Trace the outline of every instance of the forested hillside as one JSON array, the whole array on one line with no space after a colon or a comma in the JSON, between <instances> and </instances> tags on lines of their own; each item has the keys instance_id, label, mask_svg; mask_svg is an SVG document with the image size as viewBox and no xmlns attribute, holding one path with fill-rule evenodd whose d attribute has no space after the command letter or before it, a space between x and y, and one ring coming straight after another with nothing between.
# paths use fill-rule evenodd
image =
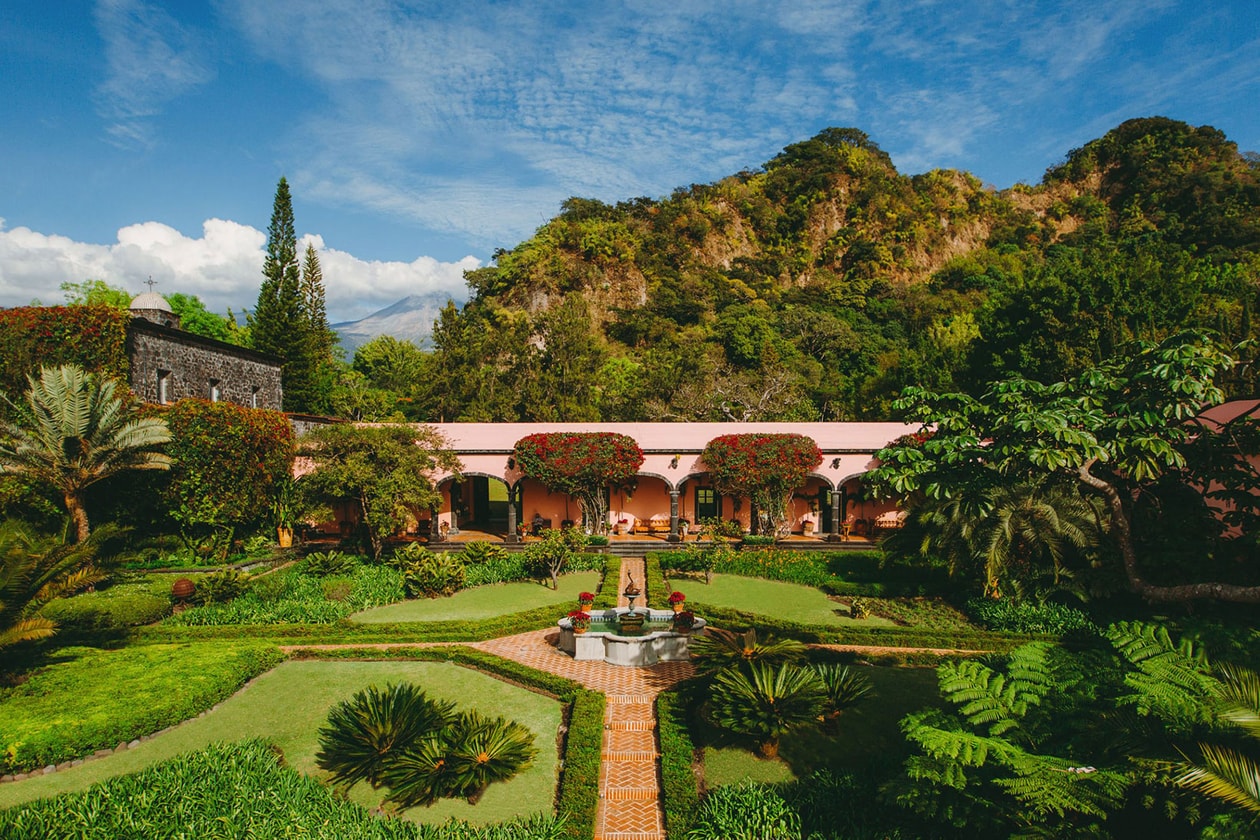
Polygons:
<instances>
[{"instance_id":1,"label":"forested hillside","mask_svg":"<svg viewBox=\"0 0 1260 840\"><path fill-rule=\"evenodd\" d=\"M906 384L965 390L1011 371L1042 379L1072 374L1133 339L1158 339L1185 327L1210 328L1233 342L1258 333L1252 319L1260 286L1260 162L1214 129L1154 117L1130 121L1068 155L1037 184L996 192L965 172L942 170L906 177L861 130L833 128L787 148L759 170L740 172L715 183L685 187L660 200L641 198L615 205L574 197L532 237L468 276L473 298L462 310L449 305L434 328L434 350L414 392L404 395L410 416L431 420L839 420L888 418L890 403Z\"/></svg>"}]
</instances>

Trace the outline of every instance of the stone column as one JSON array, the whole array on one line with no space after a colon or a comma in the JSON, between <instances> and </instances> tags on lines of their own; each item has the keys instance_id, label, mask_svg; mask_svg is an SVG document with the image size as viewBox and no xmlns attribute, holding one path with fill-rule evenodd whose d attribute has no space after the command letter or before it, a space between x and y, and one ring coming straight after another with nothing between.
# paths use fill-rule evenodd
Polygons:
<instances>
[{"instance_id":1,"label":"stone column","mask_svg":"<svg viewBox=\"0 0 1260 840\"><path fill-rule=\"evenodd\" d=\"M677 489L669 489L670 501L670 532L668 538L668 542L677 542L681 541L682 537L679 533L679 503L680 491Z\"/></svg>"},{"instance_id":2,"label":"stone column","mask_svg":"<svg viewBox=\"0 0 1260 840\"><path fill-rule=\"evenodd\" d=\"M430 525L429 542L432 543L441 542L440 521L440 510L437 506L430 509Z\"/></svg>"},{"instance_id":3,"label":"stone column","mask_svg":"<svg viewBox=\"0 0 1260 840\"><path fill-rule=\"evenodd\" d=\"M830 532L828 536L828 541L835 542L841 540L840 533L841 519L842 515L841 506L843 491L842 487L832 492L831 496L832 500L832 511L830 527Z\"/></svg>"},{"instance_id":4,"label":"stone column","mask_svg":"<svg viewBox=\"0 0 1260 840\"><path fill-rule=\"evenodd\" d=\"M462 500L462 487L457 481L452 481L449 492L450 496L451 522L448 532L448 536L459 535L458 517L458 508Z\"/></svg>"},{"instance_id":5,"label":"stone column","mask_svg":"<svg viewBox=\"0 0 1260 840\"><path fill-rule=\"evenodd\" d=\"M506 537L505 542L513 544L520 542L520 538L518 534L517 506L517 500L520 489L509 486L508 493L508 514L507 521L508 533Z\"/></svg>"}]
</instances>

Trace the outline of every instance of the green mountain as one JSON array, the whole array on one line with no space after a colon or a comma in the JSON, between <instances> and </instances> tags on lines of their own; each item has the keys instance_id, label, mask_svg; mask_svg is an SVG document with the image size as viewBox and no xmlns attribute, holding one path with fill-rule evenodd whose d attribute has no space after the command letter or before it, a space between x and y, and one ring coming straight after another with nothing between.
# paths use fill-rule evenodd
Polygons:
<instances>
[{"instance_id":1,"label":"green mountain","mask_svg":"<svg viewBox=\"0 0 1260 840\"><path fill-rule=\"evenodd\" d=\"M415 417L438 420L639 420L886 419L890 403L906 384L965 389L1012 371L1039 378L1059 377L1107 355L1130 340L1159 338L1184 327L1211 327L1236 340L1257 334L1251 317L1260 287L1260 162L1213 129L1152 117L1129 121L1067 156L1037 184L996 192L965 172L937 170L912 177L898 173L887 155L860 130L833 128L788 147L758 170L741 172L711 184L693 184L659 200L640 198L615 205L574 197L529 239L467 276L473 297L462 309L448 305L435 324L429 374L410 398Z\"/></svg>"}]
</instances>

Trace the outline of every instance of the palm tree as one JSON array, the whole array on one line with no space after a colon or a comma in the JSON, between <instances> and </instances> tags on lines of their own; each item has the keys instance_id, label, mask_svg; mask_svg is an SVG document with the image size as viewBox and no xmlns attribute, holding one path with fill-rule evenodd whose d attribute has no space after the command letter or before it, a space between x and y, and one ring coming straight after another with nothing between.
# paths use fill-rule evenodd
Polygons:
<instances>
[{"instance_id":1,"label":"palm tree","mask_svg":"<svg viewBox=\"0 0 1260 840\"><path fill-rule=\"evenodd\" d=\"M753 664L747 670L731 669L718 674L713 685L709 714L712 722L720 728L756 739L762 754L767 758L777 758L780 737L787 732L815 721L826 703L826 689L815 670L785 663L776 668L765 664Z\"/></svg>"},{"instance_id":2,"label":"palm tree","mask_svg":"<svg viewBox=\"0 0 1260 840\"><path fill-rule=\"evenodd\" d=\"M1177 784L1243 808L1254 813L1260 813L1260 762L1232 746L1200 744L1201 760L1198 764L1188 762L1182 765L1182 772L1176 779ZM1213 693L1221 704L1220 717L1236 726L1253 741L1260 741L1260 674L1245 668L1221 664L1217 669L1220 680Z\"/></svg>"},{"instance_id":3,"label":"palm tree","mask_svg":"<svg viewBox=\"0 0 1260 840\"><path fill-rule=\"evenodd\" d=\"M487 719L474 712L467 712L457 721L449 735L450 751L448 755L451 786L453 790L467 797L470 803L476 803L491 782L508 780L530 765L538 750L533 746L534 735L521 724L500 718Z\"/></svg>"},{"instance_id":4,"label":"palm tree","mask_svg":"<svg viewBox=\"0 0 1260 840\"><path fill-rule=\"evenodd\" d=\"M88 540L72 545L44 546L15 523L4 523L0 528L0 650L21 642L46 638L54 634L57 628L54 622L37 614L40 607L54 598L75 592L102 580L105 575L94 564L100 547L112 532L108 529L102 528Z\"/></svg>"},{"instance_id":5,"label":"palm tree","mask_svg":"<svg viewBox=\"0 0 1260 840\"><path fill-rule=\"evenodd\" d=\"M329 712L328 725L319 731L320 748L315 759L321 768L331 771L333 782L351 785L365 779L377 788L383 781L385 770L398 755L415 745L442 732L454 719L454 705L448 702L431 700L416 684L392 684L382 690L372 686L356 693L352 698L337 705Z\"/></svg>"},{"instance_id":6,"label":"palm tree","mask_svg":"<svg viewBox=\"0 0 1260 840\"><path fill-rule=\"evenodd\" d=\"M129 402L115 395L115 382L87 372L78 366L42 367L38 380L30 375L25 404L7 400L16 413L16 421L5 423L0 448L0 470L24 475L52 486L62 497L74 526L76 542L82 542L91 533L83 495L89 486L128 469L169 469L170 459L153 449L171 440L166 423L159 418L138 417Z\"/></svg>"}]
</instances>

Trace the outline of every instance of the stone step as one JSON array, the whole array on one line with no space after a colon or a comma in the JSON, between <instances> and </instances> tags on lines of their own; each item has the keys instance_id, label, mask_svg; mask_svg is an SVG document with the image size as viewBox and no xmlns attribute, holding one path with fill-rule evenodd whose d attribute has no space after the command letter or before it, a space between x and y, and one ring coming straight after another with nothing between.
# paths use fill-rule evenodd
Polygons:
<instances>
[{"instance_id":1,"label":"stone step","mask_svg":"<svg viewBox=\"0 0 1260 840\"><path fill-rule=\"evenodd\" d=\"M653 763L659 758L659 754L654 750L608 750L601 753L601 758L606 761L629 762L642 762Z\"/></svg>"}]
</instances>

